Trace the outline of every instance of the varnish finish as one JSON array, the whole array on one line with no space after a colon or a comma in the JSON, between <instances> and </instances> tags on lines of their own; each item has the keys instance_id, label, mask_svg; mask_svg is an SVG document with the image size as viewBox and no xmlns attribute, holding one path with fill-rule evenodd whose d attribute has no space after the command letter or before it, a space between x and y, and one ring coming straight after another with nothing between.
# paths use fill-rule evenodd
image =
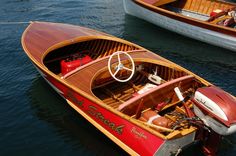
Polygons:
<instances>
[{"instance_id":1,"label":"varnish finish","mask_svg":"<svg viewBox=\"0 0 236 156\"><path fill-rule=\"evenodd\" d=\"M211 114L205 109L198 110L202 104L205 104L208 98L201 95L203 91L210 95L216 95L226 101L231 100L231 103L224 102L219 105L222 109L231 108L236 108L236 101L234 97L215 87L203 79L189 71L137 45L121 39L102 33L82 27L56 23L34 22L26 29L22 37L22 44L25 51L40 73L51 86L80 114L113 141L131 155L170 155L177 152L182 148L196 141L203 141L206 154L215 154L218 148L209 146L213 141L210 139L205 139L212 133L198 125L204 125L205 121L201 111ZM218 114L214 114L218 122L226 129L222 134L228 134L228 128L230 129L230 133L236 131L234 126L236 119L229 110L222 115L228 116L227 127L225 127L226 122L221 119L217 119ZM217 127L212 127L221 134L222 129ZM118 80L125 80L130 77L130 73L133 73L132 77L126 81L121 82ZM194 114L196 108L199 117ZM211 102L209 106L213 111L215 107L211 108ZM111 64L107 65L110 59ZM210 90L210 86L215 89ZM214 135L219 137L219 133ZM136 70L132 71L132 67ZM212 98L216 96L208 96Z\"/></svg>"},{"instance_id":2,"label":"varnish finish","mask_svg":"<svg viewBox=\"0 0 236 156\"><path fill-rule=\"evenodd\" d=\"M93 30L78 26L74 26L65 24L58 24L43 22L34 22L26 29L30 30L25 32L24 37L23 44L24 48L28 51L30 55L40 63L42 63L42 59L48 50L53 46L57 46L57 48L62 47L68 44L71 44L75 42L76 38L85 38L85 39L89 36L101 36L99 35L108 36L107 34L94 31ZM66 32L63 31L66 29Z\"/></svg>"}]
</instances>

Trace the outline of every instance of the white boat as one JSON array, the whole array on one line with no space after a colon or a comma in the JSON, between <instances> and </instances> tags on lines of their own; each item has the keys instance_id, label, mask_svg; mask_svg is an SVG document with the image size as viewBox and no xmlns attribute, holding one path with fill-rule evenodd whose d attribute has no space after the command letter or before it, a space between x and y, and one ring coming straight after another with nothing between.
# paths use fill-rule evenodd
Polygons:
<instances>
[{"instance_id":1,"label":"white boat","mask_svg":"<svg viewBox=\"0 0 236 156\"><path fill-rule=\"evenodd\" d=\"M236 44L235 13L236 4L232 3L215 0L123 0L125 12L129 14L145 20L161 27L191 38L193 38L210 44L228 49L236 52Z\"/></svg>"}]
</instances>

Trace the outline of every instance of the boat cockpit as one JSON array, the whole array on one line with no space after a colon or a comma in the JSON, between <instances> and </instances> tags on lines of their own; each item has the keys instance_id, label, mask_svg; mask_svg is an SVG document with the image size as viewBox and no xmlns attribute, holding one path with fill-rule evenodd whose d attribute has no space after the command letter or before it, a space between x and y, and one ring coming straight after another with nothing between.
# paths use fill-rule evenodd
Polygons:
<instances>
[{"instance_id":1,"label":"boat cockpit","mask_svg":"<svg viewBox=\"0 0 236 156\"><path fill-rule=\"evenodd\" d=\"M168 133L179 127L174 123L182 118L188 116L184 107L183 109L183 101L187 101L193 94L198 87L202 87L202 84L195 79L195 78L179 68L178 67L165 62L162 58L144 49L138 47L132 46L127 43L102 39L95 39L76 43L60 48L48 53L44 59L44 63L47 68L70 84L79 89L96 98L111 108L120 112L143 123L147 123L155 129L157 129L163 132L163 134ZM186 121L185 127L191 127L190 131L194 130ZM192 107L192 102L189 101L186 107Z\"/></svg>"}]
</instances>

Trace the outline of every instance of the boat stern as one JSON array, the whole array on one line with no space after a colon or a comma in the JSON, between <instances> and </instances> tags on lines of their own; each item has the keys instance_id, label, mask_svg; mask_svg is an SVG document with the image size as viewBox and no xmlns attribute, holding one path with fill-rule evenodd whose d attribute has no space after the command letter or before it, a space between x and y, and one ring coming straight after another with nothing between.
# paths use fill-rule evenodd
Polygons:
<instances>
[{"instance_id":1,"label":"boat stern","mask_svg":"<svg viewBox=\"0 0 236 156\"><path fill-rule=\"evenodd\" d=\"M196 131L195 131L191 133L182 137L174 139L166 140L157 151L156 150L155 156L157 156L164 155L162 156L177 154L181 152L185 147L190 145L195 142Z\"/></svg>"}]
</instances>

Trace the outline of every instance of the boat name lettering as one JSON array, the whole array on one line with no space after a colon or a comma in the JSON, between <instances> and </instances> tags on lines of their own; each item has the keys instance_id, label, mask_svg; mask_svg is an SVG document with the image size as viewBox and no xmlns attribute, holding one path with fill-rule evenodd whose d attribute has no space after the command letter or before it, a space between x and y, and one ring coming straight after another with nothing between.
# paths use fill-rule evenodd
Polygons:
<instances>
[{"instance_id":1,"label":"boat name lettering","mask_svg":"<svg viewBox=\"0 0 236 156\"><path fill-rule=\"evenodd\" d=\"M83 107L84 100L83 102L83 100L79 100L74 96L73 91L69 90L67 93L68 98L74 103L81 107Z\"/></svg>"},{"instance_id":2,"label":"boat name lettering","mask_svg":"<svg viewBox=\"0 0 236 156\"><path fill-rule=\"evenodd\" d=\"M134 126L131 131L131 132L137 136L137 137L147 139L147 136L142 132L138 132L138 131Z\"/></svg>"},{"instance_id":3,"label":"boat name lettering","mask_svg":"<svg viewBox=\"0 0 236 156\"><path fill-rule=\"evenodd\" d=\"M102 113L98 111L96 107L91 105L89 107L88 113L93 116L100 120L102 122L110 128L116 132L121 135L123 132L124 125L117 125L109 120L110 119L106 119Z\"/></svg>"}]
</instances>

